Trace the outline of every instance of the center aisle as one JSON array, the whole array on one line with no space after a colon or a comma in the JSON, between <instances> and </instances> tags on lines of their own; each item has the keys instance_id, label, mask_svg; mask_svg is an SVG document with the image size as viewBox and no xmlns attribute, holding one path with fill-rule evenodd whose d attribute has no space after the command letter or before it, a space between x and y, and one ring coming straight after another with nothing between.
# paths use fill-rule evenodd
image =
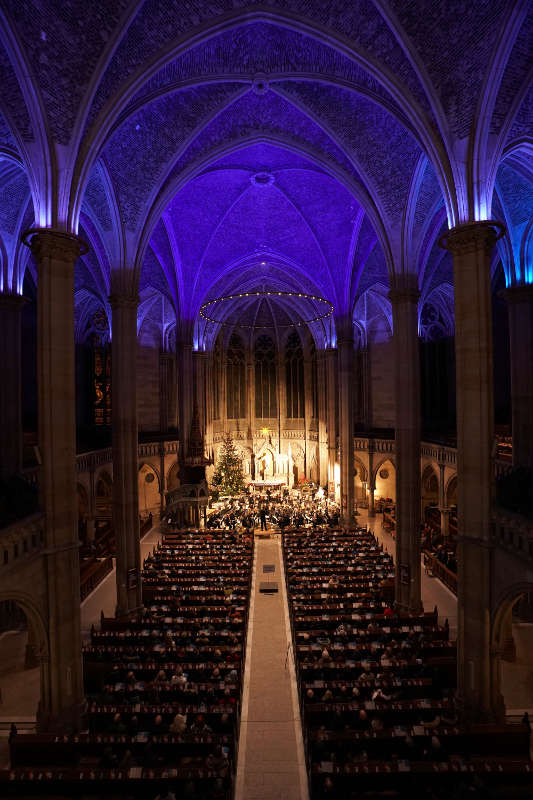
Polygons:
<instances>
[{"instance_id":1,"label":"center aisle","mask_svg":"<svg viewBox=\"0 0 533 800\"><path fill-rule=\"evenodd\" d=\"M291 639L287 602L282 565L280 536L276 535L270 539L255 538L255 548L243 694L235 800L307 800L308 793L300 717L292 649L287 650ZM258 592L262 581L275 581L278 585L278 594L265 594ZM274 565L274 571L263 572L264 565Z\"/></svg>"}]
</instances>

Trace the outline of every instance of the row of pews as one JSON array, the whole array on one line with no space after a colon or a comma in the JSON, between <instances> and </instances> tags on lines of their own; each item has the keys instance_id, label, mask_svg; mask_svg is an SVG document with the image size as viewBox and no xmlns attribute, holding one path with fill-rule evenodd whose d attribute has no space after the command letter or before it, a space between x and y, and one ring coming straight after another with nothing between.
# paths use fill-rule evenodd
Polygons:
<instances>
[{"instance_id":1,"label":"row of pews","mask_svg":"<svg viewBox=\"0 0 533 800\"><path fill-rule=\"evenodd\" d=\"M143 612L126 619L102 618L100 628L91 630L91 641L83 649L87 709L85 731L75 736L16 735L11 742L11 770L0 774L0 796L36 796L102 798L164 798L171 796L204 800L230 800L233 792L253 553L253 538L224 531L201 533L175 531L164 536L163 541L145 561L143 573Z\"/></svg>"},{"instance_id":2,"label":"row of pews","mask_svg":"<svg viewBox=\"0 0 533 800\"><path fill-rule=\"evenodd\" d=\"M529 734L525 726L466 726L459 724L454 707L456 672L456 649L447 625L439 625L437 612L399 615L393 611L388 590L394 571L392 560L382 549L373 534L365 529L350 530L290 531L283 538L283 552L311 798L333 797L342 800L362 797L415 798L488 797L526 797L533 782L533 765L529 758ZM487 786L500 794L484 793Z\"/></svg>"}]
</instances>

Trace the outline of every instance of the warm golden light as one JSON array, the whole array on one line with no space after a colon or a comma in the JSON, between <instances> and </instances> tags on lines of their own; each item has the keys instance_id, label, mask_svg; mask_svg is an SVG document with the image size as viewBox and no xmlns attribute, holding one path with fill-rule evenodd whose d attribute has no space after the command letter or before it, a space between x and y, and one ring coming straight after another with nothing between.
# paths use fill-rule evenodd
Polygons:
<instances>
[{"instance_id":1,"label":"warm golden light","mask_svg":"<svg viewBox=\"0 0 533 800\"><path fill-rule=\"evenodd\" d=\"M263 436L267 436L269 433L269 429L268 427L264 427L261 429L261 433Z\"/></svg>"}]
</instances>

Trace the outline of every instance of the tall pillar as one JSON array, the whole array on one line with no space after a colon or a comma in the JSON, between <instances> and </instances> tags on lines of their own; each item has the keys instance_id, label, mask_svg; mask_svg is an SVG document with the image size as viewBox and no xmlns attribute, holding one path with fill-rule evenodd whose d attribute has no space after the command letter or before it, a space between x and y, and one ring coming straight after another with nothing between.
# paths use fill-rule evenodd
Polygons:
<instances>
[{"instance_id":1,"label":"tall pillar","mask_svg":"<svg viewBox=\"0 0 533 800\"><path fill-rule=\"evenodd\" d=\"M368 442L368 463L369 467L368 478L368 516L375 516L375 481L374 458L374 441L369 435Z\"/></svg>"},{"instance_id":2,"label":"tall pillar","mask_svg":"<svg viewBox=\"0 0 533 800\"><path fill-rule=\"evenodd\" d=\"M395 597L398 608L402 611L418 612L421 608L420 533L420 378L418 336L418 303L419 295L416 275L404 274L395 276L389 295L392 307L395 372L395 395L396 417L395 440L396 464L396 574Z\"/></svg>"},{"instance_id":3,"label":"tall pillar","mask_svg":"<svg viewBox=\"0 0 533 800\"><path fill-rule=\"evenodd\" d=\"M336 349L328 348L325 352L325 366L326 388L325 392L326 398L327 422L328 458L328 482L329 480L328 492L332 484L335 490L335 466L337 459L337 402L336 379L336 369L337 353Z\"/></svg>"},{"instance_id":4,"label":"tall pillar","mask_svg":"<svg viewBox=\"0 0 533 800\"><path fill-rule=\"evenodd\" d=\"M113 473L113 523L116 545L117 616L124 616L142 606L142 592L140 570L140 545L138 479L138 437L136 375L137 353L137 310L139 298L135 296L112 294L110 300L112 312L112 433Z\"/></svg>"},{"instance_id":5,"label":"tall pillar","mask_svg":"<svg viewBox=\"0 0 533 800\"><path fill-rule=\"evenodd\" d=\"M454 267L457 416L458 517L458 684L457 697L464 716L475 719L490 716L494 710L491 698L490 607L490 586L492 554L491 521L493 482L492 454L494 417L493 404L492 318L490 283L490 261L492 248L503 233L501 224L489 221L463 225L451 230L441 238L440 244L452 253Z\"/></svg>"},{"instance_id":6,"label":"tall pillar","mask_svg":"<svg viewBox=\"0 0 533 800\"><path fill-rule=\"evenodd\" d=\"M306 355L304 362L304 473L309 480L310 478L312 458L315 451L315 443L312 441L310 433L313 416L312 377L312 364L310 356Z\"/></svg>"},{"instance_id":7,"label":"tall pillar","mask_svg":"<svg viewBox=\"0 0 533 800\"><path fill-rule=\"evenodd\" d=\"M206 422L205 439L206 451L209 455L212 453L213 443L213 431L214 409L213 384L213 352L207 354L206 363Z\"/></svg>"},{"instance_id":8,"label":"tall pillar","mask_svg":"<svg viewBox=\"0 0 533 800\"><path fill-rule=\"evenodd\" d=\"M28 244L37 263L38 277L38 434L41 457L40 484L41 503L45 516L46 546L43 552L47 591L49 662L46 666L38 717L39 728L46 730L76 730L80 727L83 696L80 623L80 580L77 499L75 465L76 446L75 423L74 262L86 247L76 236L48 229L35 229L24 234L24 242Z\"/></svg>"},{"instance_id":9,"label":"tall pillar","mask_svg":"<svg viewBox=\"0 0 533 800\"><path fill-rule=\"evenodd\" d=\"M360 349L358 354L359 360L359 379L361 383L359 397L360 397L359 416L359 424L367 429L370 425L371 413L370 388L371 386L370 375L370 357L368 345Z\"/></svg>"},{"instance_id":10,"label":"tall pillar","mask_svg":"<svg viewBox=\"0 0 533 800\"><path fill-rule=\"evenodd\" d=\"M177 377L178 391L178 419L180 454L180 459L187 456L188 448L188 443L191 427L193 407L193 391L190 391L194 385L193 381L194 377L192 348L192 344L184 342L178 342L177 353L177 367L178 373Z\"/></svg>"},{"instance_id":11,"label":"tall pillar","mask_svg":"<svg viewBox=\"0 0 533 800\"><path fill-rule=\"evenodd\" d=\"M284 361L282 351L278 348L276 359L276 372L278 392L278 429L277 433L278 437L278 454L281 454L281 449L282 433L287 427L287 399L285 375ZM299 479L303 476L299 473Z\"/></svg>"},{"instance_id":12,"label":"tall pillar","mask_svg":"<svg viewBox=\"0 0 533 800\"><path fill-rule=\"evenodd\" d=\"M252 354L248 349L247 351L246 364L245 368L246 380L247 418L248 422L248 436L252 454L254 451L254 437L256 424L255 419L255 383L254 364Z\"/></svg>"},{"instance_id":13,"label":"tall pillar","mask_svg":"<svg viewBox=\"0 0 533 800\"><path fill-rule=\"evenodd\" d=\"M533 467L533 300L533 285L522 285L507 289L505 293L508 307L510 350L513 453L513 466Z\"/></svg>"},{"instance_id":14,"label":"tall pillar","mask_svg":"<svg viewBox=\"0 0 533 800\"><path fill-rule=\"evenodd\" d=\"M208 354L204 351L197 351L194 353L195 367L195 371L197 394L197 400L199 409L200 423L202 433L205 443L205 437L207 421L207 402L208 388L207 384L208 364Z\"/></svg>"},{"instance_id":15,"label":"tall pillar","mask_svg":"<svg viewBox=\"0 0 533 800\"><path fill-rule=\"evenodd\" d=\"M446 506L445 483L445 463L439 463L439 501L440 523L440 532L444 539L447 539L449 534L449 515L450 509Z\"/></svg>"},{"instance_id":16,"label":"tall pillar","mask_svg":"<svg viewBox=\"0 0 533 800\"><path fill-rule=\"evenodd\" d=\"M327 423L327 394L326 371L326 358L325 351L321 350L317 350L317 371L318 393L318 424L319 454L319 482L322 487L326 486L328 479L328 446Z\"/></svg>"},{"instance_id":17,"label":"tall pillar","mask_svg":"<svg viewBox=\"0 0 533 800\"><path fill-rule=\"evenodd\" d=\"M2 389L0 396L0 478L4 478L20 473L22 466L22 442L23 438L22 423L21 364L21 329L22 309L25 301L21 295L0 293L0 372L2 376Z\"/></svg>"},{"instance_id":18,"label":"tall pillar","mask_svg":"<svg viewBox=\"0 0 533 800\"><path fill-rule=\"evenodd\" d=\"M337 319L338 360L339 366L339 418L341 497L341 515L344 526L353 526L354 518L354 467L353 390L354 377L353 372L354 355L353 338L353 324L350 316Z\"/></svg>"},{"instance_id":19,"label":"tall pillar","mask_svg":"<svg viewBox=\"0 0 533 800\"><path fill-rule=\"evenodd\" d=\"M174 358L171 353L161 352L159 358L159 398L160 402L159 417L159 428L160 432L167 432L171 421L171 399L172 393L173 371L172 367Z\"/></svg>"}]
</instances>

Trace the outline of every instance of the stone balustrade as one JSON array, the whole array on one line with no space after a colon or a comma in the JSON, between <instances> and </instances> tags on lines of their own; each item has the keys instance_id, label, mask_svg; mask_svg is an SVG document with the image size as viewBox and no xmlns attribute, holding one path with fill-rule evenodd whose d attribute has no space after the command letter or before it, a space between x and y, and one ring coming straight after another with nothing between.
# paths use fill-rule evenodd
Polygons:
<instances>
[{"instance_id":1,"label":"stone balustrade","mask_svg":"<svg viewBox=\"0 0 533 800\"><path fill-rule=\"evenodd\" d=\"M493 538L496 545L515 555L521 559L525 559L533 561L533 522L522 516L504 510L500 508L496 508L493 513Z\"/></svg>"},{"instance_id":2,"label":"stone balustrade","mask_svg":"<svg viewBox=\"0 0 533 800\"><path fill-rule=\"evenodd\" d=\"M44 514L36 513L12 524L0 530L0 571L30 558L41 551L44 545Z\"/></svg>"}]
</instances>

